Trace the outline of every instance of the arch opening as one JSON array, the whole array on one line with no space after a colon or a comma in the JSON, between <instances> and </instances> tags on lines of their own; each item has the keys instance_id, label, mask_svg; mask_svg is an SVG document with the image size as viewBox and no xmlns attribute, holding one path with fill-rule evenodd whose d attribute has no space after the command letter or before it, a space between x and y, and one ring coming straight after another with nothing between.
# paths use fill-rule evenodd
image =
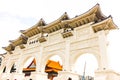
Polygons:
<instances>
[{"instance_id":1,"label":"arch opening","mask_svg":"<svg viewBox=\"0 0 120 80\"><path fill-rule=\"evenodd\" d=\"M98 62L94 54L89 53L85 53L85 54L80 55L76 58L75 62L74 71L81 75L82 77L86 77L87 79L87 77L92 78L95 76L94 73L94 72L98 67Z\"/></svg>"},{"instance_id":2,"label":"arch opening","mask_svg":"<svg viewBox=\"0 0 120 80\"><path fill-rule=\"evenodd\" d=\"M30 76L31 74L31 72L35 72L36 70L36 61L34 57L29 57L31 58L28 58L23 67L23 71L22 71L25 75L23 76Z\"/></svg>"},{"instance_id":3,"label":"arch opening","mask_svg":"<svg viewBox=\"0 0 120 80\"><path fill-rule=\"evenodd\" d=\"M62 71L62 60L58 55L54 55L50 57L47 61L45 67L45 71L48 75L48 79L53 80L54 77L57 77L59 71Z\"/></svg>"},{"instance_id":4,"label":"arch opening","mask_svg":"<svg viewBox=\"0 0 120 80\"><path fill-rule=\"evenodd\" d=\"M15 63L14 63L11 68L10 73L12 73L16 72L16 67Z\"/></svg>"},{"instance_id":5,"label":"arch opening","mask_svg":"<svg viewBox=\"0 0 120 80\"><path fill-rule=\"evenodd\" d=\"M3 73L5 73L6 69L6 65L3 70Z\"/></svg>"}]
</instances>

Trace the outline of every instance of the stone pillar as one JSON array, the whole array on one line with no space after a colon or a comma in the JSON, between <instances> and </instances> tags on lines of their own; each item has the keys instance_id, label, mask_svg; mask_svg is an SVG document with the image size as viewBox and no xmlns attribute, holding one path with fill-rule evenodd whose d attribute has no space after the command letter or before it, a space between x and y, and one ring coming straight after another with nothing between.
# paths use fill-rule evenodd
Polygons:
<instances>
[{"instance_id":1,"label":"stone pillar","mask_svg":"<svg viewBox=\"0 0 120 80\"><path fill-rule=\"evenodd\" d=\"M58 73L58 77L55 77L54 80L68 80L70 78L73 80L79 80L79 78L80 78L78 74L70 72L65 71L61 71Z\"/></svg>"},{"instance_id":2,"label":"stone pillar","mask_svg":"<svg viewBox=\"0 0 120 80\"><path fill-rule=\"evenodd\" d=\"M24 80L24 75L26 74L22 73L12 73L11 76L11 78L9 79L16 80L14 79L19 80Z\"/></svg>"},{"instance_id":3,"label":"stone pillar","mask_svg":"<svg viewBox=\"0 0 120 80\"><path fill-rule=\"evenodd\" d=\"M44 74L45 72L45 67L46 65L44 61L42 60L44 60L43 57L44 56L43 53L43 46L42 43L39 49L40 49L40 52L37 54L36 55L38 59L36 67L37 68L36 72L40 72ZM39 54L39 55L38 56L38 54Z\"/></svg>"},{"instance_id":4,"label":"stone pillar","mask_svg":"<svg viewBox=\"0 0 120 80\"><path fill-rule=\"evenodd\" d=\"M106 35L104 30L97 32L99 41L99 49L100 53L99 64L99 69L95 71L95 80L119 80L120 78L120 74L118 74L113 71L109 69L108 63L107 50L107 44Z\"/></svg>"},{"instance_id":5,"label":"stone pillar","mask_svg":"<svg viewBox=\"0 0 120 80\"><path fill-rule=\"evenodd\" d=\"M6 63L6 68L5 73L9 74L11 69L10 63L11 64L10 58L8 58L8 63Z\"/></svg>"},{"instance_id":6,"label":"stone pillar","mask_svg":"<svg viewBox=\"0 0 120 80\"><path fill-rule=\"evenodd\" d=\"M79 75L75 73L73 73L71 69L72 69L73 65L71 64L70 63L70 41L68 38L65 43L65 62L63 64L63 71L59 71L58 74L58 76L53 79L56 80L68 80L70 78L73 80L79 80Z\"/></svg>"},{"instance_id":7,"label":"stone pillar","mask_svg":"<svg viewBox=\"0 0 120 80\"><path fill-rule=\"evenodd\" d=\"M97 32L98 36L99 48L100 53L99 51L100 56L99 60L99 64L98 68L101 70L105 69L103 70L108 69L108 63L107 50L107 44L106 35L104 30Z\"/></svg>"},{"instance_id":8,"label":"stone pillar","mask_svg":"<svg viewBox=\"0 0 120 80\"><path fill-rule=\"evenodd\" d=\"M47 75L47 73L37 72L32 72L30 78L33 80L48 80Z\"/></svg>"},{"instance_id":9,"label":"stone pillar","mask_svg":"<svg viewBox=\"0 0 120 80\"><path fill-rule=\"evenodd\" d=\"M23 57L21 56L25 55L23 53L25 52L21 51L20 50L20 55L18 61L17 59L16 69L16 73L22 74L23 67L24 65L22 61L23 61Z\"/></svg>"},{"instance_id":10,"label":"stone pillar","mask_svg":"<svg viewBox=\"0 0 120 80\"><path fill-rule=\"evenodd\" d=\"M36 63L36 72L41 72L41 70L42 66L41 68L42 62L41 64L42 60L40 59L42 59L43 47L41 45L39 49L40 49L40 52L37 54L36 55L37 60Z\"/></svg>"},{"instance_id":11,"label":"stone pillar","mask_svg":"<svg viewBox=\"0 0 120 80\"><path fill-rule=\"evenodd\" d=\"M65 61L63 65L63 70L66 71L70 71L70 57L69 59L70 55L70 41L68 40L66 40L65 45Z\"/></svg>"},{"instance_id":12,"label":"stone pillar","mask_svg":"<svg viewBox=\"0 0 120 80\"><path fill-rule=\"evenodd\" d=\"M37 57L36 61L37 59L36 64L36 71L35 72L31 72L31 74L30 79L35 80L48 80L47 75L48 74L43 71L45 71L43 65L42 67L43 63L42 65L42 61L43 47L41 45L39 48L40 51L36 54L36 59Z\"/></svg>"}]
</instances>

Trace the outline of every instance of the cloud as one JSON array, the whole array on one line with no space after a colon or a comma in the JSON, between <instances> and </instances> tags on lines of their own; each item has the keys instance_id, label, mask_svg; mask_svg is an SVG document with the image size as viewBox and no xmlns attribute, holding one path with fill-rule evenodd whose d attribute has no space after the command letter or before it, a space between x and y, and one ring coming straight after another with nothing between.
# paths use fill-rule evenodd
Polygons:
<instances>
[{"instance_id":1,"label":"cloud","mask_svg":"<svg viewBox=\"0 0 120 80\"><path fill-rule=\"evenodd\" d=\"M33 21L34 23L36 21L35 19L31 20L31 18L22 18L17 16L14 16L8 13L0 13L0 27L1 27L1 30L0 30L0 47L7 46L10 43L8 42L9 40L14 40L14 39L17 39L20 36L21 33L19 32L19 30L22 30L27 28L30 27L30 25L32 25L33 23L30 22ZM3 50L0 49L0 53L1 53L1 51L3 52ZM28 19L30 19L29 21ZM24 20L26 20L25 22ZM27 25L26 23L28 23ZM25 19L23 20L23 19ZM27 21L28 20L28 22Z\"/></svg>"},{"instance_id":2,"label":"cloud","mask_svg":"<svg viewBox=\"0 0 120 80\"><path fill-rule=\"evenodd\" d=\"M75 0L70 0L72 1L66 0L59 0L61 1L55 0L9 0L11 1L7 0L1 0L0 3L0 12L5 12L10 14L19 16L24 17L33 17L37 19L44 18L45 18L46 21L51 22L51 21L56 19L60 16L65 12L69 12L67 13L72 16L72 17L76 15L82 14L83 13L89 9L90 9L87 4L89 3L90 4L91 2L91 4L92 5L88 5L92 7L98 2L92 2L90 1L90 3L89 2L88 0L88 2L85 1L86 4L83 4L84 3L83 1ZM79 7L80 6L82 7Z\"/></svg>"},{"instance_id":3,"label":"cloud","mask_svg":"<svg viewBox=\"0 0 120 80\"><path fill-rule=\"evenodd\" d=\"M103 13L107 15L107 16L110 15L114 15L112 16L116 19L114 20L118 20L118 17L120 17L115 15L118 13L118 6L119 6L118 4L119 2L113 0L109 1L109 5L108 2L108 0L105 1L101 0L95 1L97 0L88 1L90 0L86 1L72 0L68 1L70 0L0 0L0 12L4 12L14 15L22 17L29 17L36 18L38 20L41 18L46 19L44 20L48 23L53 21L54 20L55 20L61 16L64 12L69 12L67 13L71 16L69 17L75 17L73 16L79 15L85 12L91 8L96 4L99 3L101 7ZM114 3L117 5L112 6L113 4ZM107 3L107 7L106 5ZM118 22L117 24L119 24Z\"/></svg>"}]
</instances>

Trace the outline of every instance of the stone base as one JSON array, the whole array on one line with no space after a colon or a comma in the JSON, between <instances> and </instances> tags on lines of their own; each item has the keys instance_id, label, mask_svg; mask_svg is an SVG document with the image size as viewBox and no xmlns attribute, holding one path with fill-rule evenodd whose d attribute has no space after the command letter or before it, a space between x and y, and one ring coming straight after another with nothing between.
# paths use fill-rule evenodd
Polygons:
<instances>
[{"instance_id":1,"label":"stone base","mask_svg":"<svg viewBox=\"0 0 120 80\"><path fill-rule=\"evenodd\" d=\"M80 78L78 74L70 72L65 71L61 71L57 74L59 75L53 79L56 80L68 80L70 78L73 80L79 80L79 78Z\"/></svg>"},{"instance_id":2,"label":"stone base","mask_svg":"<svg viewBox=\"0 0 120 80\"><path fill-rule=\"evenodd\" d=\"M7 80L7 77L10 77L6 74L8 73L4 73L0 74L0 80Z\"/></svg>"},{"instance_id":3,"label":"stone base","mask_svg":"<svg viewBox=\"0 0 120 80\"><path fill-rule=\"evenodd\" d=\"M12 80L16 80L14 79L19 80L24 80L24 74L22 73L12 73L11 78Z\"/></svg>"},{"instance_id":4,"label":"stone base","mask_svg":"<svg viewBox=\"0 0 120 80\"><path fill-rule=\"evenodd\" d=\"M35 80L48 80L47 75L47 73L36 72L32 72L30 78L30 79Z\"/></svg>"},{"instance_id":5,"label":"stone base","mask_svg":"<svg viewBox=\"0 0 120 80\"><path fill-rule=\"evenodd\" d=\"M8 80L6 79L13 80L31 80L29 79L36 80L48 80L47 75L47 73L43 73L37 72L39 73L35 72L32 72L30 76L25 76L27 77L23 76L26 74L22 73L9 73L11 74L6 73L2 73L0 76L0 80Z\"/></svg>"},{"instance_id":6,"label":"stone base","mask_svg":"<svg viewBox=\"0 0 120 80\"><path fill-rule=\"evenodd\" d=\"M0 74L0 80L4 80L11 79L12 78L12 74L8 73L4 73Z\"/></svg>"},{"instance_id":7,"label":"stone base","mask_svg":"<svg viewBox=\"0 0 120 80\"><path fill-rule=\"evenodd\" d=\"M120 74L119 74L112 70L96 70L95 73L95 79L93 80L120 80Z\"/></svg>"}]
</instances>

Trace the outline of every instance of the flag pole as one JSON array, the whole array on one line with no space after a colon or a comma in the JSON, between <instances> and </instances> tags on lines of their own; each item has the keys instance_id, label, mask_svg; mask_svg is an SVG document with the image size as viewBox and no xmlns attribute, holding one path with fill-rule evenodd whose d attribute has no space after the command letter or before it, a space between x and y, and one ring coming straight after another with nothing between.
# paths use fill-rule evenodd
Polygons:
<instances>
[{"instance_id":1,"label":"flag pole","mask_svg":"<svg viewBox=\"0 0 120 80\"><path fill-rule=\"evenodd\" d=\"M82 80L85 80L85 76L86 68L86 62L85 60L84 68Z\"/></svg>"}]
</instances>

